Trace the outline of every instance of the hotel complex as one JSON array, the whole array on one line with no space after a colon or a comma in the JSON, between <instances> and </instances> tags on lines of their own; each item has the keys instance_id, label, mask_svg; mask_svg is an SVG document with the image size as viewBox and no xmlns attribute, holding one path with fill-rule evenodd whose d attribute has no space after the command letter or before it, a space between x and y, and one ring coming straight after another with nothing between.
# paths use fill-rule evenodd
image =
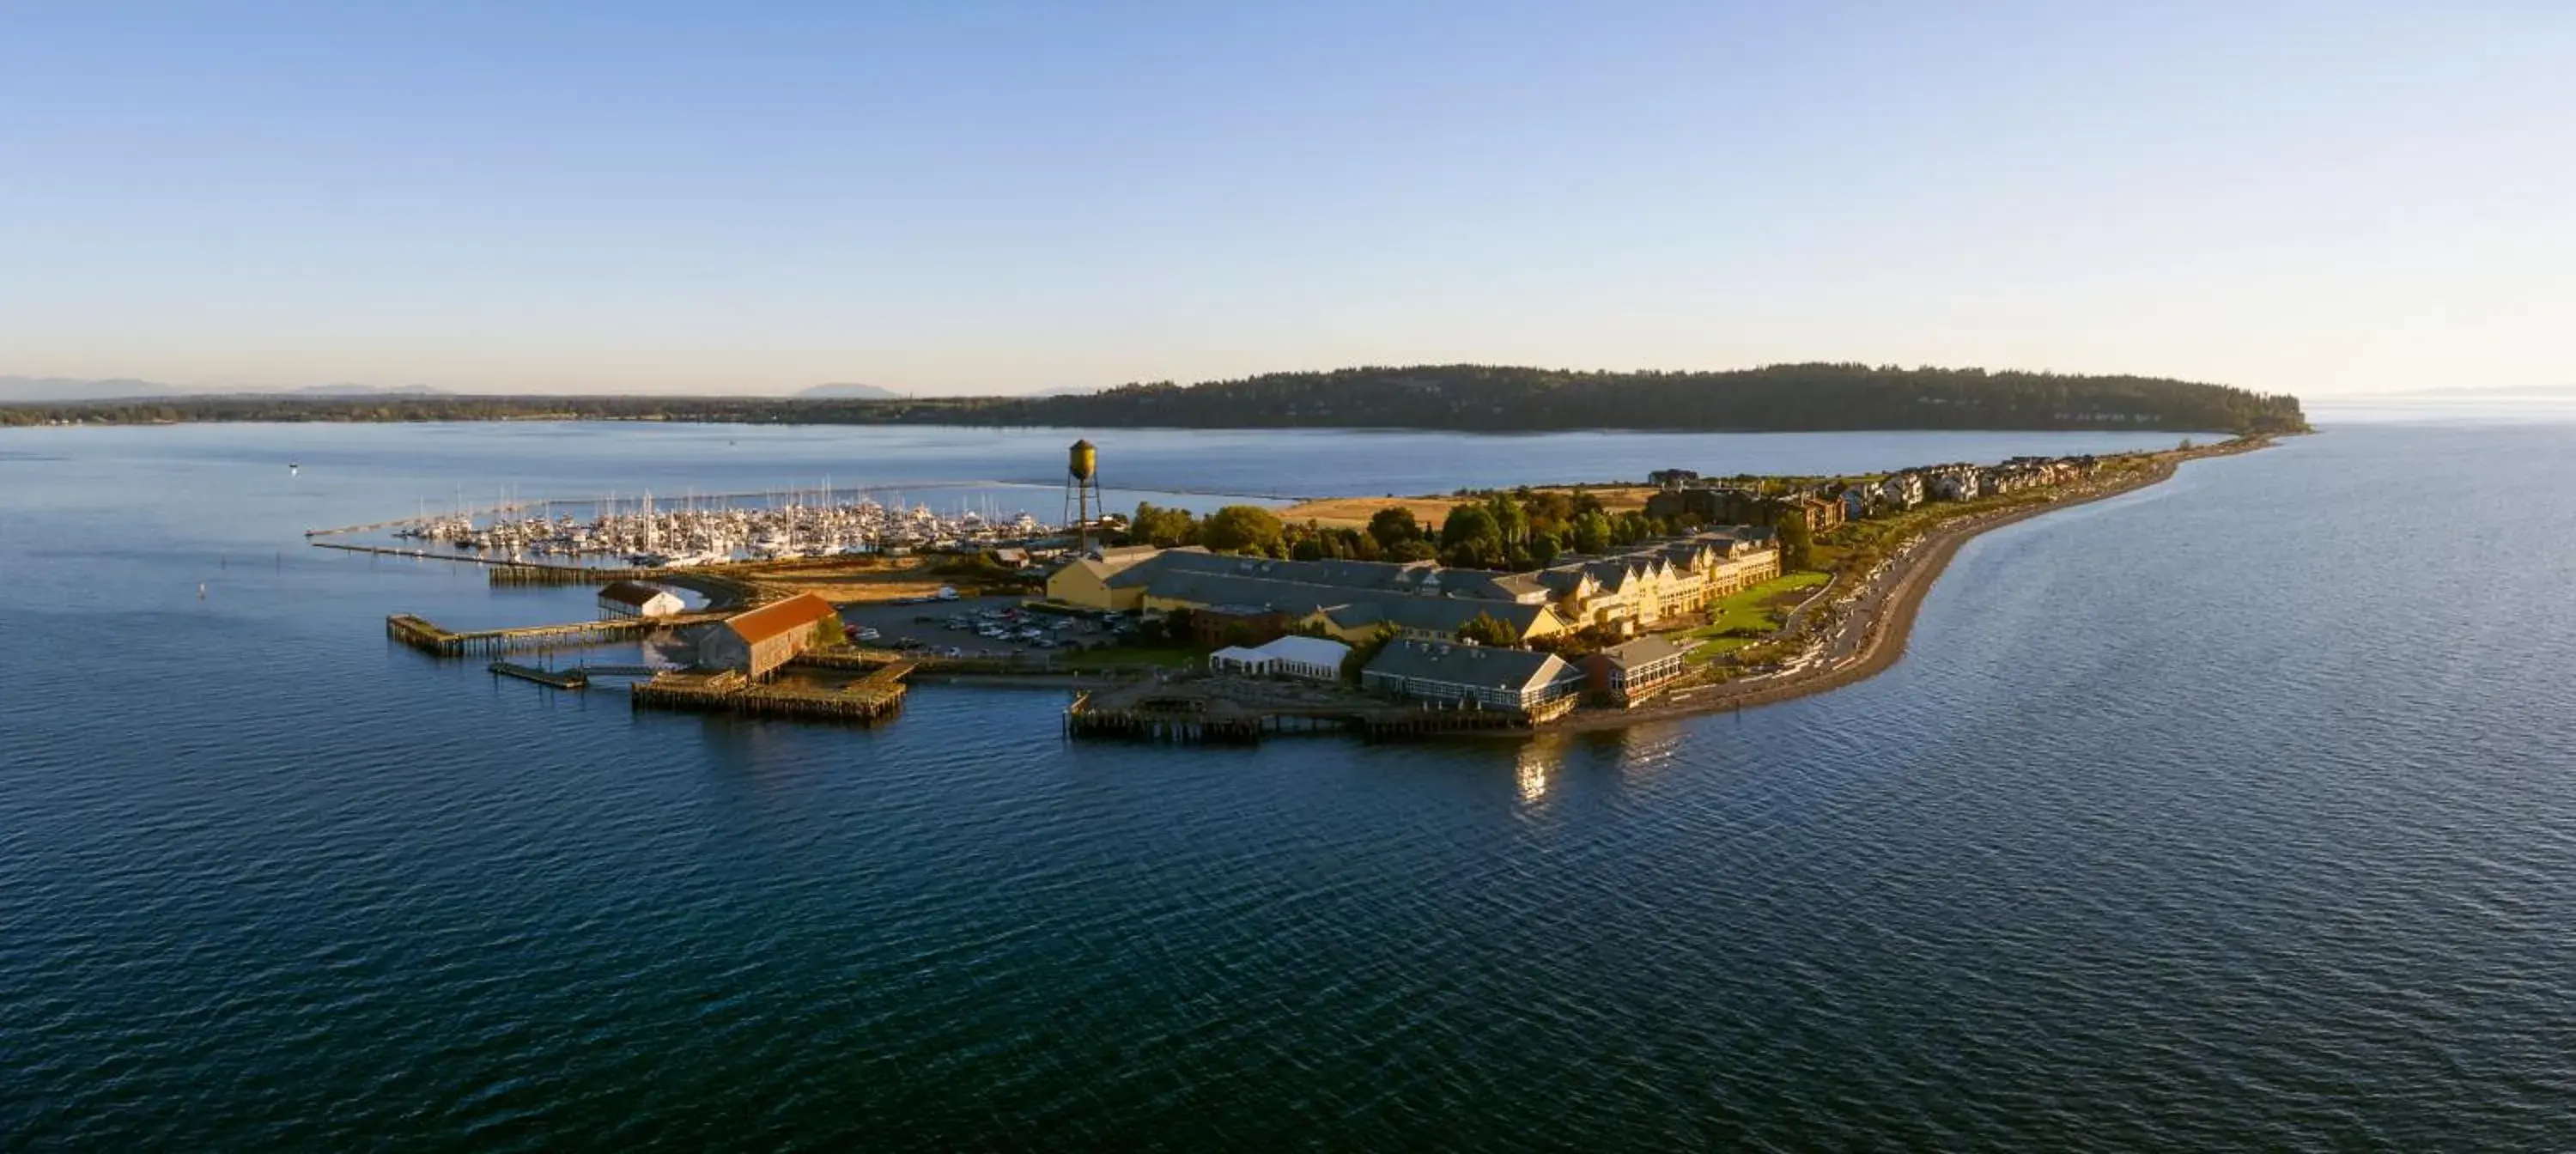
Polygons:
<instances>
[{"instance_id":1,"label":"hotel complex","mask_svg":"<svg viewBox=\"0 0 2576 1154\"><path fill-rule=\"evenodd\" d=\"M1768 528L1740 527L1654 541L1614 555L1572 558L1529 574L1450 568L1432 562L1298 561L1215 554L1196 547L1103 549L1065 564L1046 581L1049 600L1086 609L1155 615L1189 609L1202 630L1222 633L1236 626L1257 638L1298 630L1359 644L1388 631L1410 640L1448 642L1479 617L1500 624L1516 646L1586 630L1608 638L1629 638L1780 574L1780 553Z\"/></svg>"}]
</instances>

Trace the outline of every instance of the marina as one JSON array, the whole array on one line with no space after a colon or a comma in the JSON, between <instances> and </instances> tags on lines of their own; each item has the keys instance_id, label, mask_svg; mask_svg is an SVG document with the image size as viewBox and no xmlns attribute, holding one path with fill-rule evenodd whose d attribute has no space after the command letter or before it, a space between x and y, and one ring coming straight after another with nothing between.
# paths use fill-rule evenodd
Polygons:
<instances>
[{"instance_id":1,"label":"marina","mask_svg":"<svg viewBox=\"0 0 2576 1154\"><path fill-rule=\"evenodd\" d=\"M535 564L588 569L665 569L763 561L970 551L1021 543L1065 531L1023 510L1006 511L990 492L962 498L950 510L905 500L893 486L861 489L833 488L827 483L816 488L658 498L652 493L584 499L502 500L487 507L423 512L412 518L306 532L317 543L407 556L436 557L501 565ZM383 533L391 543L371 546L317 539ZM939 482L908 489L983 486L985 482Z\"/></svg>"}]
</instances>

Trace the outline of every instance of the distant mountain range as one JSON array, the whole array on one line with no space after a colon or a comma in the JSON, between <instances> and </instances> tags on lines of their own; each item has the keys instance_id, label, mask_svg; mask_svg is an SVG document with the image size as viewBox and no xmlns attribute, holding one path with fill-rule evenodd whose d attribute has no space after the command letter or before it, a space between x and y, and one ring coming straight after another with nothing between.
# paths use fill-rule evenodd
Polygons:
<instances>
[{"instance_id":1,"label":"distant mountain range","mask_svg":"<svg viewBox=\"0 0 2576 1154\"><path fill-rule=\"evenodd\" d=\"M183 387L131 378L97 379L0 375L0 402L94 401L193 397L276 395L317 397L420 396L445 396L447 392L422 385L396 386L373 386L343 383L279 389Z\"/></svg>"},{"instance_id":2,"label":"distant mountain range","mask_svg":"<svg viewBox=\"0 0 2576 1154\"><path fill-rule=\"evenodd\" d=\"M792 395L800 398L825 399L896 400L903 396L893 390L874 385L853 383L838 383L818 385L800 391Z\"/></svg>"}]
</instances>

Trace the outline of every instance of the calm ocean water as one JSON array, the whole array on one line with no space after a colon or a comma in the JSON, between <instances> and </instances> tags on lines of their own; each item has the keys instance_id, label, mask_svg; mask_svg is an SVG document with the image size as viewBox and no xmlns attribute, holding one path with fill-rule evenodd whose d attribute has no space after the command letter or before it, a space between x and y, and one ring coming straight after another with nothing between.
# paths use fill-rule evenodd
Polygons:
<instances>
[{"instance_id":1,"label":"calm ocean water","mask_svg":"<svg viewBox=\"0 0 2576 1154\"><path fill-rule=\"evenodd\" d=\"M1856 688L1746 714L1522 743L1371 746L1329 737L1223 751L1060 743L1056 692L924 688L894 725L863 731L629 713L620 694L558 695L386 645L384 613L493 625L582 615L586 591L494 592L471 570L311 551L298 534L514 484L524 496L1051 477L1065 433L569 426L33 430L0 442L0 1147L158 1149L530 1148L1513 1148L2564 1149L2576 1147L2576 615L2576 507L2557 499L2576 426L2349 425L2257 455L2194 464L2164 487L2013 526L1970 544L1930 598L1905 662ZM1123 433L1101 438L1111 485L1324 494L1641 474L1650 467L1825 472L2123 443L2103 436L1466 437Z\"/></svg>"}]
</instances>

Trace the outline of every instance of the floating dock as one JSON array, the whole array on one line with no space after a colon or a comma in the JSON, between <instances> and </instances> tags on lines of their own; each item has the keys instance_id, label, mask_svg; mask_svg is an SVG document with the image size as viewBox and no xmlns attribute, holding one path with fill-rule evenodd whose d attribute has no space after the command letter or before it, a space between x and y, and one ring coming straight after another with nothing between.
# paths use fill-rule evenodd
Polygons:
<instances>
[{"instance_id":1,"label":"floating dock","mask_svg":"<svg viewBox=\"0 0 2576 1154\"><path fill-rule=\"evenodd\" d=\"M496 676L510 677L564 690L580 690L587 687L589 679L586 671L580 669L566 670L553 670L523 665L507 661L494 661L487 669Z\"/></svg>"}]
</instances>

